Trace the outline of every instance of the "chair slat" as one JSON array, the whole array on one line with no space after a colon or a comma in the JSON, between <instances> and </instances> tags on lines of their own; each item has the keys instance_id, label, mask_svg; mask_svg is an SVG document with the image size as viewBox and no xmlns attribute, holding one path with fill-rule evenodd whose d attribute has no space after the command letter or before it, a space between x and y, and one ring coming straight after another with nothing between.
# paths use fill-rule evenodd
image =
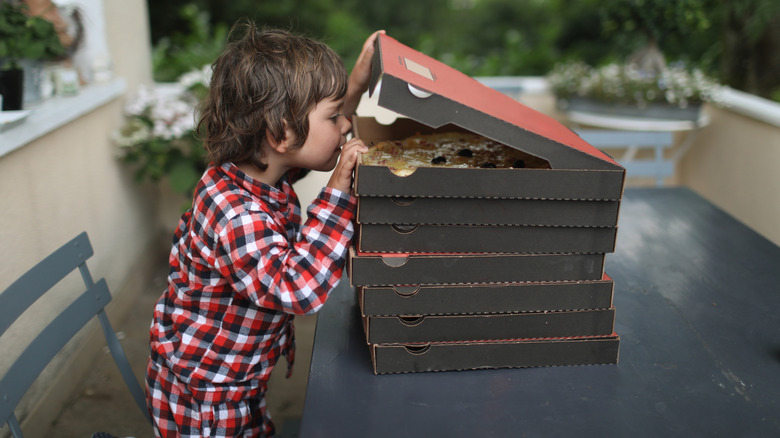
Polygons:
<instances>
[{"instance_id":1,"label":"chair slat","mask_svg":"<svg viewBox=\"0 0 780 438\"><path fill-rule=\"evenodd\" d=\"M98 283L83 293L53 320L27 347L0 381L0 387L3 391L0 395L0 420L6 421L22 397L50 361L74 335L102 309L112 299L105 280L101 279Z\"/></svg>"},{"instance_id":2,"label":"chair slat","mask_svg":"<svg viewBox=\"0 0 780 438\"><path fill-rule=\"evenodd\" d=\"M7 423L14 437L19 438L23 436L14 412L16 406L32 384L55 356L83 327L97 315L113 357L135 401L151 425L151 418L147 408L143 389L135 377L103 308L112 300L106 281L102 279L94 283L85 261L94 254L86 232L84 232L54 252L32 268L0 294L0 335L4 335L9 327L35 302L66 276L78 268L83 279L82 293L44 328L29 344L0 379L0 424Z\"/></svg>"},{"instance_id":3,"label":"chair slat","mask_svg":"<svg viewBox=\"0 0 780 438\"><path fill-rule=\"evenodd\" d=\"M642 147L653 147L657 145L666 145L671 146L673 143L673 136L671 132L651 131L627 131L605 130L587 129L589 130L578 130L577 133L581 138L596 147L623 147L632 145Z\"/></svg>"},{"instance_id":4,"label":"chair slat","mask_svg":"<svg viewBox=\"0 0 780 438\"><path fill-rule=\"evenodd\" d=\"M93 250L86 233L83 232L51 254L28 271L13 283L0 294L0 336L4 333L23 312L45 293L80 265L93 255Z\"/></svg>"}]
</instances>

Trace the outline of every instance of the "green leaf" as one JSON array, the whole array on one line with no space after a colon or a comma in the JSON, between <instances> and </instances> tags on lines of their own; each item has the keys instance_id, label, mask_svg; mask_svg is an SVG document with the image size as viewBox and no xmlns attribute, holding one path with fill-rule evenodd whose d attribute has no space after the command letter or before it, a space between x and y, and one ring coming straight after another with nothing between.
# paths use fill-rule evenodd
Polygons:
<instances>
[{"instance_id":1,"label":"green leaf","mask_svg":"<svg viewBox=\"0 0 780 438\"><path fill-rule=\"evenodd\" d=\"M168 175L169 181L172 189L179 193L189 194L197 182L200 176L194 167L188 161L179 161L172 166Z\"/></svg>"}]
</instances>

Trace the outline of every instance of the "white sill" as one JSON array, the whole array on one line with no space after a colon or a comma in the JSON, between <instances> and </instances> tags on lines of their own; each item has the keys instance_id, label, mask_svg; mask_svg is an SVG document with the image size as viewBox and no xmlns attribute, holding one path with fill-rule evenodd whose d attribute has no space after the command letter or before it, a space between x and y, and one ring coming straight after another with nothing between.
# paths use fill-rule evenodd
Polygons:
<instances>
[{"instance_id":1,"label":"white sill","mask_svg":"<svg viewBox=\"0 0 780 438\"><path fill-rule=\"evenodd\" d=\"M103 84L95 84L81 88L77 95L51 98L25 109L30 111L30 115L22 122L15 126L10 127L0 133L0 157L1 157L70 122L123 95L126 89L126 81L120 77Z\"/></svg>"}]
</instances>

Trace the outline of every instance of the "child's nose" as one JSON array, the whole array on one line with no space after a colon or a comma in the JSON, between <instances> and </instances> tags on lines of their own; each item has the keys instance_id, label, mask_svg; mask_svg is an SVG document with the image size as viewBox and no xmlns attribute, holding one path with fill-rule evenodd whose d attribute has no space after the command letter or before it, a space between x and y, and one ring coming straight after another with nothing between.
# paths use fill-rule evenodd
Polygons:
<instances>
[{"instance_id":1,"label":"child's nose","mask_svg":"<svg viewBox=\"0 0 780 438\"><path fill-rule=\"evenodd\" d=\"M342 132L344 135L350 131L352 127L351 121L346 117L342 117L341 119L343 119L345 123L343 123Z\"/></svg>"}]
</instances>

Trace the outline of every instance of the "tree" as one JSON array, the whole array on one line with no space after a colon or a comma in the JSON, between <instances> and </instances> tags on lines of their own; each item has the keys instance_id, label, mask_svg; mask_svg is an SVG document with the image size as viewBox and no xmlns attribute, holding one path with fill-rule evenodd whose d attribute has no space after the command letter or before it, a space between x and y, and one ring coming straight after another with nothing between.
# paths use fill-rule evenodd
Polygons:
<instances>
[{"instance_id":1,"label":"tree","mask_svg":"<svg viewBox=\"0 0 780 438\"><path fill-rule=\"evenodd\" d=\"M780 101L780 64L780 3L776 0L737 0L724 2L721 12L722 40L721 77L724 82L736 88L761 96Z\"/></svg>"},{"instance_id":2,"label":"tree","mask_svg":"<svg viewBox=\"0 0 780 438\"><path fill-rule=\"evenodd\" d=\"M605 3L602 9L602 22L605 35L612 36L620 33L639 36L638 43L643 44L627 58L629 62L637 65L642 69L658 73L665 68L667 58L673 46L672 42L679 42L683 39L706 32L713 26L711 17L706 13L710 0L623 0Z\"/></svg>"}]
</instances>

